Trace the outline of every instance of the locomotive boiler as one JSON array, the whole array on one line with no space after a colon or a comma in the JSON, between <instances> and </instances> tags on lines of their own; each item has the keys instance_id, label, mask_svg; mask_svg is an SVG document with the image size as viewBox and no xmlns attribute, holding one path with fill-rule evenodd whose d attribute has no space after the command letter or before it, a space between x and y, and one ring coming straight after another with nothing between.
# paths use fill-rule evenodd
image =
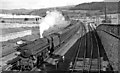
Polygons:
<instances>
[{"instance_id":1,"label":"locomotive boiler","mask_svg":"<svg viewBox=\"0 0 120 73\"><path fill-rule=\"evenodd\" d=\"M78 22L79 21L74 20L69 26L62 30L58 32L50 34L49 36L45 36L44 38L35 39L37 40L29 42L28 43L24 43L20 45L16 48L16 51L20 53L16 55L18 56L17 57L9 61L8 61L7 65L11 65L12 66L8 69L13 70L19 70L24 71L28 70L29 71L33 69L35 67L39 67L42 63L43 62L45 61L43 60L51 56L52 52L56 50L56 47L59 47L69 39L79 30L80 26Z\"/></svg>"}]
</instances>

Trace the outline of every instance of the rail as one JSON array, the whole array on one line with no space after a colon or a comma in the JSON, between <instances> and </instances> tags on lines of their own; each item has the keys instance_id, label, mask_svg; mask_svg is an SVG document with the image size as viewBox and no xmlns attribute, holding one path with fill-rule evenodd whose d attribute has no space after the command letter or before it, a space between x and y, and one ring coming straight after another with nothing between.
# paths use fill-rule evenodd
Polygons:
<instances>
[{"instance_id":1,"label":"rail","mask_svg":"<svg viewBox=\"0 0 120 73\"><path fill-rule=\"evenodd\" d=\"M86 35L84 41L85 39L85 47L83 59L83 68L82 72L84 72L85 68L85 61L87 50L87 37Z\"/></svg>"},{"instance_id":2,"label":"rail","mask_svg":"<svg viewBox=\"0 0 120 73\"><path fill-rule=\"evenodd\" d=\"M102 60L104 59L102 58L107 58L102 55L101 54L102 51L100 51L101 47L99 46L101 46L98 40L97 34L96 30L92 28L89 26L88 27L89 32L87 33L86 34L83 39L82 37L81 39L78 46L78 50L76 54L75 61L74 59L73 63L74 61L73 66L70 70L72 70L71 73L73 73L75 71L79 71L83 73L85 72L89 73L94 72L101 73L103 70L104 72L109 70L106 69L108 67L109 63L108 59L107 61ZM105 67L106 65L105 69L104 67L102 63L105 62L106 62ZM104 49L103 47L102 49ZM110 71L112 71L111 69Z\"/></svg>"},{"instance_id":3,"label":"rail","mask_svg":"<svg viewBox=\"0 0 120 73\"><path fill-rule=\"evenodd\" d=\"M100 55L100 48L99 47L97 38L95 34L93 34L95 38L96 44L97 42L98 54L98 67L99 73L100 73L101 68L101 64ZM96 33L96 32L95 31L95 33Z\"/></svg>"},{"instance_id":4,"label":"rail","mask_svg":"<svg viewBox=\"0 0 120 73\"><path fill-rule=\"evenodd\" d=\"M91 48L90 55L90 62L89 60L90 65L88 69L88 71L89 73L91 68L92 62L93 50L93 44L91 44ZM94 39L90 38L91 42L94 42L92 40ZM92 37L91 33L89 36ZM92 30L90 27L89 30Z\"/></svg>"}]
</instances>

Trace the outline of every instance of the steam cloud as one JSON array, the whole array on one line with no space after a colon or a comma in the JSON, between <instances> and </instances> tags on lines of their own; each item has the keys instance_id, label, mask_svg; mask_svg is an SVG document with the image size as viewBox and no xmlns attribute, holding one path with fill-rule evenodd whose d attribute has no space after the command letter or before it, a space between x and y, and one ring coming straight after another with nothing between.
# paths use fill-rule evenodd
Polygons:
<instances>
[{"instance_id":1,"label":"steam cloud","mask_svg":"<svg viewBox=\"0 0 120 73\"><path fill-rule=\"evenodd\" d=\"M45 18L42 19L41 24L39 24L39 29L40 27L39 31L40 29L40 38L41 38L45 37L43 35L44 31L48 30L50 27L54 27L56 25L58 26L62 25L60 26L65 26L66 23L66 26L68 22L64 20L66 19L65 18L62 14L62 13L56 10L53 11L49 12L51 11L47 11L46 14Z\"/></svg>"}]
</instances>

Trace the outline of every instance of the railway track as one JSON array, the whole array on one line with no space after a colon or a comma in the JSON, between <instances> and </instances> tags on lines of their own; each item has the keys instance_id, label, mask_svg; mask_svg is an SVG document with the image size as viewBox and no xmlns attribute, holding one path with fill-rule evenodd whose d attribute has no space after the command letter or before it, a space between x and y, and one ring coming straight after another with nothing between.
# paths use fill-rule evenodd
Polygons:
<instances>
[{"instance_id":1,"label":"railway track","mask_svg":"<svg viewBox=\"0 0 120 73\"><path fill-rule=\"evenodd\" d=\"M105 55L104 56L105 51L103 49L105 48L101 47L101 46L100 42L99 42L97 34L95 30L90 26L88 26L88 28L89 32L80 39L79 40L78 50L76 54L76 56L73 62L73 64L71 68L68 70L71 70L71 73L75 71L79 71L83 73L86 72L84 73L88 72L87 73L95 72L100 73L104 71L112 71L112 69L109 63L109 61Z\"/></svg>"}]
</instances>

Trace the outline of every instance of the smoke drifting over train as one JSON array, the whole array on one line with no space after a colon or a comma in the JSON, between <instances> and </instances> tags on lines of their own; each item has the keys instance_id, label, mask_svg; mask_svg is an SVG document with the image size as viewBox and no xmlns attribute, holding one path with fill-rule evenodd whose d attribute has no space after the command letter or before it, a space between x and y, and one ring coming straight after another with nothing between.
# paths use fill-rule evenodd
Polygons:
<instances>
[{"instance_id":1,"label":"smoke drifting over train","mask_svg":"<svg viewBox=\"0 0 120 73\"><path fill-rule=\"evenodd\" d=\"M63 24L68 24L68 21L66 21L64 15L63 17L62 13L56 10L52 11L47 11L46 14L45 18L42 19L41 24L39 24L39 29L40 27L39 31L40 29L40 38L41 38L45 37L43 35L44 31L48 30L48 29L57 25L58 26L63 26L61 25L66 26Z\"/></svg>"}]
</instances>

